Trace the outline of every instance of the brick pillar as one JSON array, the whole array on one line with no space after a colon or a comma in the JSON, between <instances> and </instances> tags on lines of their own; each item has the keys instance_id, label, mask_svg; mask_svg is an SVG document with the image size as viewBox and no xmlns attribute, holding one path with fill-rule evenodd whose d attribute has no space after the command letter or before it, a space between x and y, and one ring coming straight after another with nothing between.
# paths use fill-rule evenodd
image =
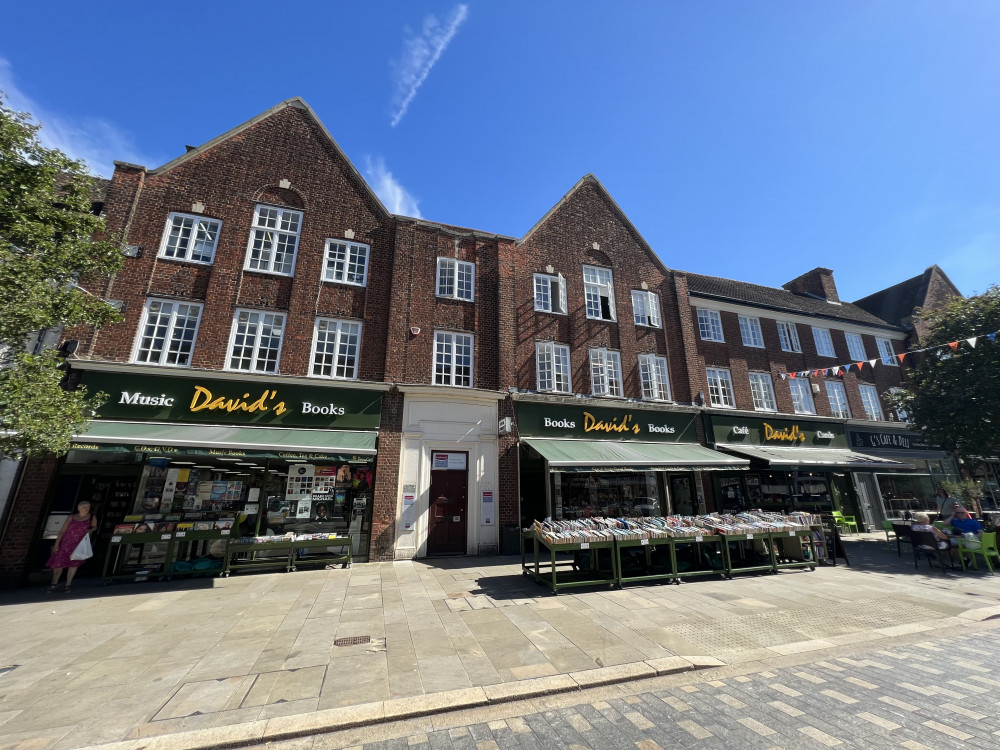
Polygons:
<instances>
[{"instance_id":1,"label":"brick pillar","mask_svg":"<svg viewBox=\"0 0 1000 750\"><path fill-rule=\"evenodd\" d=\"M369 556L370 561L385 561L394 559L395 526L396 518L403 410L403 394L394 386L383 396L373 501L371 537Z\"/></svg>"},{"instance_id":2,"label":"brick pillar","mask_svg":"<svg viewBox=\"0 0 1000 750\"><path fill-rule=\"evenodd\" d=\"M54 480L60 460L55 455L40 459L27 459L21 470L22 474L8 508L3 529L3 536L0 540L0 588L10 588L24 584L29 571L30 555L38 536L47 497Z\"/></svg>"}]
</instances>

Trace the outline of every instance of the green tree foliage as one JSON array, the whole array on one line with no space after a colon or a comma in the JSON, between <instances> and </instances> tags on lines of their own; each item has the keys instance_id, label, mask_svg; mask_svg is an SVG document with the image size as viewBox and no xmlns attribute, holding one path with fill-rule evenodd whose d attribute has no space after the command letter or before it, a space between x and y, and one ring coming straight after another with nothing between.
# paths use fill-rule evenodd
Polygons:
<instances>
[{"instance_id":1,"label":"green tree foliage","mask_svg":"<svg viewBox=\"0 0 1000 750\"><path fill-rule=\"evenodd\" d=\"M99 400L95 396L88 399L84 391L69 392L60 387L59 360L50 353L36 353L28 348L37 332L81 324L100 325L117 319L117 312L99 297L77 286L78 279L91 275L106 276L119 270L123 258L118 242L92 239L104 231L104 220L90 212L94 181L83 164L56 150L44 147L37 136L39 128L27 114L10 110L0 92L0 301L0 450L0 455L13 456L66 451L73 432L83 426Z\"/></svg>"},{"instance_id":2,"label":"green tree foliage","mask_svg":"<svg viewBox=\"0 0 1000 750\"><path fill-rule=\"evenodd\" d=\"M914 366L906 386L889 399L909 412L914 423L924 431L930 441L967 456L993 456L1000 450L1000 340L990 340L987 335L1000 331L1000 287L993 285L985 293L969 298L956 297L937 309L926 311L920 316L931 328L921 347L944 345L941 350L912 354ZM974 348L965 339L978 337ZM959 342L953 350L948 344L952 342Z\"/></svg>"}]
</instances>

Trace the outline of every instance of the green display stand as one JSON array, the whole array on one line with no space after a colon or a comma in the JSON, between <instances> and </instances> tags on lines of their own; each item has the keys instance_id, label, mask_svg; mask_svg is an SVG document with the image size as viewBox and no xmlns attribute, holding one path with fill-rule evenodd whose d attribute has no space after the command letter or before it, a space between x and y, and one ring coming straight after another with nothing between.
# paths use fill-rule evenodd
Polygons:
<instances>
[{"instance_id":1,"label":"green display stand","mask_svg":"<svg viewBox=\"0 0 1000 750\"><path fill-rule=\"evenodd\" d=\"M728 577L728 556L724 538L714 534L706 534L701 536L681 537L672 537L671 542L671 558L677 584L686 578L713 575ZM721 559L721 564L719 568L708 567L687 569L682 571L678 563L678 550L685 550L696 559L701 561L705 552L709 553L709 559Z\"/></svg>"},{"instance_id":2,"label":"green display stand","mask_svg":"<svg viewBox=\"0 0 1000 750\"><path fill-rule=\"evenodd\" d=\"M669 537L626 540L615 540L615 553L619 587L627 583L657 581L676 581L676 559L672 549L673 540ZM625 569L622 558L622 550L637 548L642 550L641 558L644 558L643 573L627 575ZM661 556L665 557L666 566L654 566L654 555Z\"/></svg>"},{"instance_id":3,"label":"green display stand","mask_svg":"<svg viewBox=\"0 0 1000 750\"><path fill-rule=\"evenodd\" d=\"M781 532L771 532L771 548L776 570L801 568L813 571L815 570L819 551L814 543L811 529L800 529ZM805 557L805 552L808 548L811 557Z\"/></svg>"},{"instance_id":4,"label":"green display stand","mask_svg":"<svg viewBox=\"0 0 1000 750\"><path fill-rule=\"evenodd\" d=\"M615 545L614 540L576 543L559 543L549 542L532 533L533 542L532 547L533 552L531 564L523 563L523 572L531 575L536 582L551 587L554 594L566 588L607 584L613 589L618 580ZM577 553L587 550L589 559L589 569L583 572L579 568L579 555L574 554L573 559L557 559L557 554L568 553ZM611 560L610 574L601 573L598 563L598 556L603 549L607 549ZM571 570L566 570L565 565L571 565ZM543 549L547 553L543 558L542 554Z\"/></svg>"},{"instance_id":5,"label":"green display stand","mask_svg":"<svg viewBox=\"0 0 1000 750\"><path fill-rule=\"evenodd\" d=\"M279 569L283 568L287 572L295 571L298 565L320 564L325 565L340 563L345 569L352 565L353 538L349 535L327 539L292 541L283 540L279 541L244 543L231 543L227 549L222 574L226 578L234 571ZM346 547L346 553L307 554L311 551L325 550L330 547ZM307 551L306 556L299 556L299 551Z\"/></svg>"},{"instance_id":6,"label":"green display stand","mask_svg":"<svg viewBox=\"0 0 1000 750\"><path fill-rule=\"evenodd\" d=\"M168 577L173 553L174 539L174 532L148 532L150 533L112 535L108 544L101 576L105 584L115 580L125 580L144 581L151 578L160 579ZM147 550L146 546L160 545L167 544L163 561L155 563L160 569L154 570L146 568L142 562ZM140 547L137 563L129 563L132 547ZM134 570L124 571L123 567L134 564L138 567Z\"/></svg>"},{"instance_id":7,"label":"green display stand","mask_svg":"<svg viewBox=\"0 0 1000 750\"><path fill-rule=\"evenodd\" d=\"M751 534L725 534L719 535L725 540L724 551L726 558L727 577L731 579L735 573L762 572L769 572L773 573L777 571L773 545L770 532L756 532ZM762 541L764 545L766 557L764 561L746 555L747 550L753 548L752 542L757 540ZM734 544L738 554L735 560L733 556ZM754 556L760 554L753 550Z\"/></svg>"}]
</instances>

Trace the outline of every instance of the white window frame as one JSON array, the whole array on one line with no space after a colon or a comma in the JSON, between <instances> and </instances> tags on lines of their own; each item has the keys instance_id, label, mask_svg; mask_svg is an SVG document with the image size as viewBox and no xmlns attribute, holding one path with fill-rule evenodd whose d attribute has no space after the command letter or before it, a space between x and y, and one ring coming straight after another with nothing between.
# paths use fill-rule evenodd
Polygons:
<instances>
[{"instance_id":1,"label":"white window frame","mask_svg":"<svg viewBox=\"0 0 1000 750\"><path fill-rule=\"evenodd\" d=\"M724 343L724 334L721 321L721 315L719 311L706 308L697 308L697 316L700 338L703 340Z\"/></svg>"},{"instance_id":2,"label":"white window frame","mask_svg":"<svg viewBox=\"0 0 1000 750\"><path fill-rule=\"evenodd\" d=\"M365 287L367 283L367 275L370 256L370 245L334 238L327 238L324 255L323 280L327 282ZM354 280L357 276L357 271L351 271L352 267L356 268L359 264L358 258L362 258L360 263L361 269L361 281Z\"/></svg>"},{"instance_id":3,"label":"white window frame","mask_svg":"<svg viewBox=\"0 0 1000 750\"><path fill-rule=\"evenodd\" d=\"M310 376L316 378L353 381L358 379L358 374L363 327L361 321L321 317L317 317L314 323L314 328L310 361ZM337 371L341 368L341 360L350 357L349 352L344 352L344 347L350 347L349 336L356 336L353 370L350 374L338 375ZM328 339L332 328L333 342L324 342L333 345L334 352L319 352L321 324L327 324ZM327 367L331 368L331 375L316 371ZM321 357L332 357L333 362L329 364L320 360Z\"/></svg>"},{"instance_id":4,"label":"white window frame","mask_svg":"<svg viewBox=\"0 0 1000 750\"><path fill-rule=\"evenodd\" d=\"M447 257L437 257L436 285L436 297L475 302L475 263Z\"/></svg>"},{"instance_id":5,"label":"white window frame","mask_svg":"<svg viewBox=\"0 0 1000 750\"><path fill-rule=\"evenodd\" d=\"M816 414L814 399L812 395L811 383L807 378L789 379L789 385L793 406L794 413L799 414Z\"/></svg>"},{"instance_id":6,"label":"white window frame","mask_svg":"<svg viewBox=\"0 0 1000 750\"><path fill-rule=\"evenodd\" d=\"M662 328L662 319L659 295L655 292L644 290L632 290L633 317L635 325L656 328Z\"/></svg>"},{"instance_id":7,"label":"white window frame","mask_svg":"<svg viewBox=\"0 0 1000 750\"><path fill-rule=\"evenodd\" d=\"M590 319L616 322L616 316L613 274L610 268L587 265L583 265L586 317ZM606 300L609 317L604 317L602 310L602 300Z\"/></svg>"},{"instance_id":8,"label":"white window frame","mask_svg":"<svg viewBox=\"0 0 1000 750\"><path fill-rule=\"evenodd\" d=\"M735 394L731 374L728 368L706 368L710 405L714 407L729 408L735 408Z\"/></svg>"},{"instance_id":9,"label":"white window frame","mask_svg":"<svg viewBox=\"0 0 1000 750\"><path fill-rule=\"evenodd\" d=\"M206 265L213 265L222 226L221 220L179 212L172 212L168 216L158 255L162 258L166 259ZM183 250L183 255L175 254L169 254L168 246L172 238L179 235L174 235L175 224L179 219L181 223L190 219L191 226L187 228L188 232ZM214 240L211 244L207 259L205 257L205 251L201 250L201 257L195 258L194 253L199 235L204 233L214 233ZM213 229L204 225L214 225Z\"/></svg>"},{"instance_id":10,"label":"white window frame","mask_svg":"<svg viewBox=\"0 0 1000 750\"><path fill-rule=\"evenodd\" d=\"M601 396L624 397L620 353L606 348L590 348L589 353L591 376L591 393L595 396Z\"/></svg>"},{"instance_id":11,"label":"white window frame","mask_svg":"<svg viewBox=\"0 0 1000 750\"><path fill-rule=\"evenodd\" d=\"M299 242L302 227L303 215L302 211L264 204L259 204L255 207L244 267L248 271L284 276L294 276ZM288 270L275 270L275 262L279 240L283 237L291 239L291 258ZM272 233L268 249L261 247L261 259L266 252L266 261L253 258L255 244L259 233ZM277 212L274 227L259 224L263 210ZM282 224L295 216L295 229L282 228ZM288 254L287 248L284 252ZM254 263L258 264L255 268Z\"/></svg>"},{"instance_id":12,"label":"white window frame","mask_svg":"<svg viewBox=\"0 0 1000 750\"><path fill-rule=\"evenodd\" d=\"M837 357L833 343L830 329L812 326L812 331L818 356L829 357Z\"/></svg>"},{"instance_id":13,"label":"white window frame","mask_svg":"<svg viewBox=\"0 0 1000 750\"><path fill-rule=\"evenodd\" d=\"M280 370L280 360L283 347L284 334L287 323L287 314L247 308L237 308L234 312L233 322L226 354L226 370L236 372L247 372L269 374L278 374ZM234 367L232 363L236 341L240 315L245 313L249 316L257 315L258 319L255 325L259 328L254 335L254 341L252 347L251 364L249 368ZM260 343L261 335L260 326L267 324L263 322L263 316L270 316L274 318L280 318L281 331L275 357L273 370L259 367ZM269 325L275 326L273 318Z\"/></svg>"},{"instance_id":14,"label":"white window frame","mask_svg":"<svg viewBox=\"0 0 1000 750\"><path fill-rule=\"evenodd\" d=\"M474 371L475 343L474 334L460 331L436 330L434 340L434 356L431 382L435 385L468 388L473 387ZM460 374L457 362L459 346L468 347L468 365L466 374ZM448 358L444 362L440 358L442 354ZM439 372L439 368L444 368L448 371Z\"/></svg>"},{"instance_id":15,"label":"white window frame","mask_svg":"<svg viewBox=\"0 0 1000 750\"><path fill-rule=\"evenodd\" d=\"M863 338L860 334L848 332L845 332L845 337L847 344L849 356L853 362L863 361L867 359Z\"/></svg>"},{"instance_id":16,"label":"white window frame","mask_svg":"<svg viewBox=\"0 0 1000 750\"><path fill-rule=\"evenodd\" d=\"M738 315L740 331L743 345L747 347L758 348L764 348L764 342L759 318L750 316Z\"/></svg>"},{"instance_id":17,"label":"white window frame","mask_svg":"<svg viewBox=\"0 0 1000 750\"><path fill-rule=\"evenodd\" d=\"M894 351L891 340L881 338L875 338L876 343L882 363L882 364L892 366L898 366L898 360Z\"/></svg>"},{"instance_id":18,"label":"white window frame","mask_svg":"<svg viewBox=\"0 0 1000 750\"><path fill-rule=\"evenodd\" d=\"M147 298L131 355L131 362L141 364L179 368L190 368L203 311L202 303L156 298ZM145 330L149 322L150 308L155 303L162 305L171 305L170 311L167 315L167 327L159 353L155 360L150 358L143 359L141 355L143 351L142 343L145 336ZM198 309L186 361L182 363L171 363L165 361L171 353L171 346L175 341L175 337L178 331L177 327L178 309L181 305ZM150 355L153 350L150 346Z\"/></svg>"},{"instance_id":19,"label":"white window frame","mask_svg":"<svg viewBox=\"0 0 1000 750\"><path fill-rule=\"evenodd\" d=\"M572 393L572 381L570 351L569 346L548 342L536 342L536 387L539 392Z\"/></svg>"},{"instance_id":20,"label":"white window frame","mask_svg":"<svg viewBox=\"0 0 1000 750\"><path fill-rule=\"evenodd\" d=\"M851 419L850 409L844 384L840 381L827 380L825 383L826 392L830 405L831 415L838 418Z\"/></svg>"},{"instance_id":21,"label":"white window frame","mask_svg":"<svg viewBox=\"0 0 1000 750\"><path fill-rule=\"evenodd\" d=\"M668 362L666 357L653 354L643 354L638 356L642 397L647 400L662 401L668 401L672 400L670 388Z\"/></svg>"},{"instance_id":22,"label":"white window frame","mask_svg":"<svg viewBox=\"0 0 1000 750\"><path fill-rule=\"evenodd\" d=\"M876 387L869 384L859 384L859 391L864 408L866 417L869 421L885 421L883 412Z\"/></svg>"},{"instance_id":23,"label":"white window frame","mask_svg":"<svg viewBox=\"0 0 1000 750\"><path fill-rule=\"evenodd\" d=\"M534 310L538 311L564 315L568 313L567 291L565 280L562 274L555 275L537 273L533 274L534 303ZM552 293L555 286L556 294Z\"/></svg>"},{"instance_id":24,"label":"white window frame","mask_svg":"<svg viewBox=\"0 0 1000 750\"><path fill-rule=\"evenodd\" d=\"M749 383L755 411L772 412L777 412L777 407L776 397L774 393L772 376L768 373L762 372L749 372Z\"/></svg>"},{"instance_id":25,"label":"white window frame","mask_svg":"<svg viewBox=\"0 0 1000 750\"><path fill-rule=\"evenodd\" d=\"M800 340L797 331L797 324L791 321L776 321L781 351L800 353L802 352Z\"/></svg>"}]
</instances>

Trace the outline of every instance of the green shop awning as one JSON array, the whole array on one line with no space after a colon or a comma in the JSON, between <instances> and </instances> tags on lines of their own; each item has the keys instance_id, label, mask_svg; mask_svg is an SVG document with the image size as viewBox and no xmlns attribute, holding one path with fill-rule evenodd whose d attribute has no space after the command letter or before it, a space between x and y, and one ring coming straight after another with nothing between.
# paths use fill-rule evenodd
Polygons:
<instances>
[{"instance_id":1,"label":"green shop awning","mask_svg":"<svg viewBox=\"0 0 1000 750\"><path fill-rule=\"evenodd\" d=\"M602 471L606 472L736 470L748 468L750 462L694 444L600 441L542 438L525 438L524 442L544 457L552 470L567 472Z\"/></svg>"},{"instance_id":2,"label":"green shop awning","mask_svg":"<svg viewBox=\"0 0 1000 750\"><path fill-rule=\"evenodd\" d=\"M127 422L96 420L86 432L74 437L72 450L120 450L161 455L250 456L280 458L306 458L346 460L373 456L376 452L376 432L245 427Z\"/></svg>"},{"instance_id":3,"label":"green shop awning","mask_svg":"<svg viewBox=\"0 0 1000 750\"><path fill-rule=\"evenodd\" d=\"M792 469L814 467L829 469L860 470L887 469L911 469L912 465L889 459L845 449L829 448L806 448L732 445L719 444L715 447L731 453L746 457L756 462L763 462L771 468L788 468Z\"/></svg>"}]
</instances>

